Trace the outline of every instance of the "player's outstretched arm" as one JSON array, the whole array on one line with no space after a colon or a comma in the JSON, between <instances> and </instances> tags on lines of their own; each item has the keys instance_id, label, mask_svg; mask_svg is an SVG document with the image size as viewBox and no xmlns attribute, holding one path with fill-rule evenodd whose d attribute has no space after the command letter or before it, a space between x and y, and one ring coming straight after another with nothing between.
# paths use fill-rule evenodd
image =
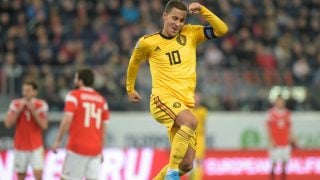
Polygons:
<instances>
[{"instance_id":1,"label":"player's outstretched arm","mask_svg":"<svg viewBox=\"0 0 320 180\"><path fill-rule=\"evenodd\" d=\"M216 37L219 37L224 35L228 32L228 28L224 21L223 21L217 16L212 12L202 5L200 3L194 2L195 3L191 3L188 8L189 14L201 14L209 23L213 28L214 33Z\"/></svg>"},{"instance_id":2,"label":"player's outstretched arm","mask_svg":"<svg viewBox=\"0 0 320 180\"><path fill-rule=\"evenodd\" d=\"M14 111L11 109L13 105L13 103L11 103L8 111L6 116L4 120L4 124L6 128L10 128L14 126L16 124L17 120L19 117L26 103L26 101L22 101L21 105Z\"/></svg>"}]
</instances>

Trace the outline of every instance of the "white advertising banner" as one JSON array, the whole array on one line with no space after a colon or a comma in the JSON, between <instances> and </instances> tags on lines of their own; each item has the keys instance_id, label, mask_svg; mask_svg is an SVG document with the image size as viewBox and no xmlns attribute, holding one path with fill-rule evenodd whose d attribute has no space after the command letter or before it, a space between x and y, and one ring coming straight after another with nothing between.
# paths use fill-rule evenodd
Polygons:
<instances>
[{"instance_id":1,"label":"white advertising banner","mask_svg":"<svg viewBox=\"0 0 320 180\"><path fill-rule=\"evenodd\" d=\"M265 122L266 117L266 113L260 113L218 112L209 113L207 121L207 146L210 148L224 149L255 148L265 148L267 145L267 138ZM109 134L109 145L117 147L168 147L168 142L166 134L166 129L152 118L147 112L141 113L111 113L111 120L108 128ZM298 138L298 145L304 148L320 148L320 115L317 113L293 113L292 117L293 123L293 131Z\"/></svg>"},{"instance_id":2,"label":"white advertising banner","mask_svg":"<svg viewBox=\"0 0 320 180\"><path fill-rule=\"evenodd\" d=\"M103 151L104 160L99 171L99 180L150 180L156 175L169 160L169 151L149 148L108 148ZM219 151L215 150L207 150L203 168L203 180L228 180L232 179L243 180L248 180L267 179L269 175L271 164L267 156L267 152L263 150L223 150ZM286 167L288 175L288 179L303 180L319 180L320 170L320 155L319 151L313 150L305 150L303 151L297 150L293 152L292 157ZM66 149L59 149L56 154L51 151L46 152L45 160L43 170L43 179L48 180L57 180L61 179L61 173L66 153ZM18 180L14 170L14 153L12 149L7 151L0 151L0 180ZM30 166L27 173L26 180L35 180ZM281 167L278 165L275 172L277 175L281 175ZM185 174L180 180L186 180L187 178Z\"/></svg>"},{"instance_id":3,"label":"white advertising banner","mask_svg":"<svg viewBox=\"0 0 320 180\"><path fill-rule=\"evenodd\" d=\"M267 144L266 128L265 124L266 114L262 112L261 113L253 112L210 112L208 116L206 128L207 130L207 147L217 149L237 149L242 148L258 149L265 148ZM169 147L167 136L167 132L164 126L155 121L148 112L111 112L111 118L107 128L107 147L142 147L165 148ZM320 148L320 113L305 112L307 113L292 113L293 123L293 131L298 138L298 144L300 147L309 149ZM49 116L51 122L48 129L45 134L45 143L48 148L52 144L58 128L61 117L61 113L51 113ZM9 133L5 133L6 129L2 128L0 131L0 150L12 147L13 132ZM0 114L0 118L4 115Z\"/></svg>"}]
</instances>

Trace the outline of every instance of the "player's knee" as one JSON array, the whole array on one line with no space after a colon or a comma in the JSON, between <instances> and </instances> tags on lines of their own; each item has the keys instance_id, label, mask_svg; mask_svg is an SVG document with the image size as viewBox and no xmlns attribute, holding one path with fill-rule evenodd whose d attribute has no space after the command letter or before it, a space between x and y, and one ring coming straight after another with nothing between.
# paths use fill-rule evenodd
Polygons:
<instances>
[{"instance_id":1,"label":"player's knee","mask_svg":"<svg viewBox=\"0 0 320 180\"><path fill-rule=\"evenodd\" d=\"M196 129L197 125L197 121L195 117L193 116L191 116L184 121L184 125L194 130Z\"/></svg>"},{"instance_id":2,"label":"player's knee","mask_svg":"<svg viewBox=\"0 0 320 180\"><path fill-rule=\"evenodd\" d=\"M183 172L187 172L186 173L191 171L193 168L193 163L181 163L179 167L181 171L182 170Z\"/></svg>"},{"instance_id":3,"label":"player's knee","mask_svg":"<svg viewBox=\"0 0 320 180\"><path fill-rule=\"evenodd\" d=\"M190 121L190 128L195 129L197 128L197 121L195 117L192 117Z\"/></svg>"},{"instance_id":4,"label":"player's knee","mask_svg":"<svg viewBox=\"0 0 320 180\"><path fill-rule=\"evenodd\" d=\"M186 126L194 130L196 129L197 125L197 120L195 116L193 115L191 111L187 111L187 110L182 112L177 116L176 121L179 126Z\"/></svg>"}]
</instances>

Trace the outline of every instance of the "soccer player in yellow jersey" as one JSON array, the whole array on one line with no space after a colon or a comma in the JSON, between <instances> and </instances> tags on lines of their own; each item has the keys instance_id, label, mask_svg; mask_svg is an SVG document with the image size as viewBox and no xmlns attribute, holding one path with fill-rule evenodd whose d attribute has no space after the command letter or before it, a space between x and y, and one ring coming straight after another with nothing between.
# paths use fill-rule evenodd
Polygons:
<instances>
[{"instance_id":1,"label":"soccer player in yellow jersey","mask_svg":"<svg viewBox=\"0 0 320 180\"><path fill-rule=\"evenodd\" d=\"M203 178L203 163L205 155L206 144L206 123L208 111L206 107L201 104L201 94L197 93L195 95L195 106L193 112L197 120L196 137L197 135L196 145L196 149L195 166L191 172L189 180L202 180Z\"/></svg>"},{"instance_id":2,"label":"soccer player in yellow jersey","mask_svg":"<svg viewBox=\"0 0 320 180\"><path fill-rule=\"evenodd\" d=\"M169 162L158 174L154 179L179 180L182 175L188 172L192 169L195 155L196 137L195 131L197 124L196 118L191 111L194 106L194 92L196 84L196 47L202 42L208 39L212 39L224 35L228 30L227 26L222 20L201 4L196 2L190 4L188 7L180 1L173 0L168 2L163 13L163 27L161 31L154 34L142 36L138 41L132 53L127 71L127 78L126 87L130 101L135 102L139 101L141 97L134 86L140 64L146 60L150 61L149 62L152 79L152 91L150 101L150 110L153 117L160 123L167 127L169 137L171 146ZM185 25L186 18L188 14L199 14L209 22L210 26L194 25Z\"/></svg>"}]
</instances>

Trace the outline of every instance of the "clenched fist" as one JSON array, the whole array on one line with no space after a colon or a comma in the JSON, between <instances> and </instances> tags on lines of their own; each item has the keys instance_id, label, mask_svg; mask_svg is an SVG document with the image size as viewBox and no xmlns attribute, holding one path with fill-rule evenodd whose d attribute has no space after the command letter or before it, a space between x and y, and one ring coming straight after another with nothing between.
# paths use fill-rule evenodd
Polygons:
<instances>
[{"instance_id":1,"label":"clenched fist","mask_svg":"<svg viewBox=\"0 0 320 180\"><path fill-rule=\"evenodd\" d=\"M190 14L198 14L200 12L202 5L200 3L194 2L195 3L191 3L188 8L189 15Z\"/></svg>"}]
</instances>

